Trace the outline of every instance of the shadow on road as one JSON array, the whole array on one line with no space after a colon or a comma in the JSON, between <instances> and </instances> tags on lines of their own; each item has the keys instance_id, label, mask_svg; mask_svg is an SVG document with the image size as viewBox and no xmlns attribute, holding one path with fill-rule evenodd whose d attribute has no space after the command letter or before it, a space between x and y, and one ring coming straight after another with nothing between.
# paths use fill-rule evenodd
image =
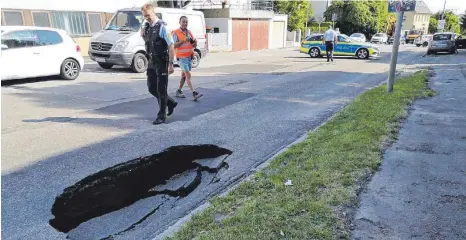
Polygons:
<instances>
[{"instance_id":1,"label":"shadow on road","mask_svg":"<svg viewBox=\"0 0 466 240\"><path fill-rule=\"evenodd\" d=\"M65 82L70 81L74 81L72 80L65 80L61 78L58 76L48 76L46 77L30 78L14 80L9 80L1 81L1 85L2 87L5 86L5 87L10 86L26 84L39 82L54 81L61 81Z\"/></svg>"}]
</instances>

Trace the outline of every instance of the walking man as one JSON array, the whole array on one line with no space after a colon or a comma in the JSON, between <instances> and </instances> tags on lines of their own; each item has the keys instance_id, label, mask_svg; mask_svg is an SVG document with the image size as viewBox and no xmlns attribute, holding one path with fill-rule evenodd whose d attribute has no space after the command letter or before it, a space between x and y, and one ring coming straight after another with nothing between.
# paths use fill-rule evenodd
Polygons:
<instances>
[{"instance_id":1,"label":"walking man","mask_svg":"<svg viewBox=\"0 0 466 240\"><path fill-rule=\"evenodd\" d=\"M165 123L166 117L171 115L178 103L168 96L167 90L168 80L168 76L174 72L173 66L174 52L174 45L163 21L157 18L155 14L154 7L150 4L145 4L141 10L146 22L141 30L141 35L145 42L145 46L149 61L147 72L147 84L149 92L158 99L159 111L156 120L152 123L155 125Z\"/></svg>"},{"instance_id":2,"label":"walking man","mask_svg":"<svg viewBox=\"0 0 466 240\"><path fill-rule=\"evenodd\" d=\"M332 63L333 61L333 56L334 46L337 42L338 38L337 37L337 33L333 30L331 26L330 25L327 31L326 31L324 35L323 42L325 44L326 48L327 62L329 62L331 58Z\"/></svg>"},{"instance_id":3,"label":"walking man","mask_svg":"<svg viewBox=\"0 0 466 240\"><path fill-rule=\"evenodd\" d=\"M180 28L172 32L172 35L174 43L175 53L178 60L179 65L182 71L182 73L179 88L176 93L176 97L184 98L185 96L182 90L185 80L193 95L194 100L197 100L204 95L199 93L194 89L191 80L192 61L194 54L194 49L197 45L197 41L194 37L191 31L187 30L188 23L188 19L186 16L182 16L179 21L180 25Z\"/></svg>"}]
</instances>

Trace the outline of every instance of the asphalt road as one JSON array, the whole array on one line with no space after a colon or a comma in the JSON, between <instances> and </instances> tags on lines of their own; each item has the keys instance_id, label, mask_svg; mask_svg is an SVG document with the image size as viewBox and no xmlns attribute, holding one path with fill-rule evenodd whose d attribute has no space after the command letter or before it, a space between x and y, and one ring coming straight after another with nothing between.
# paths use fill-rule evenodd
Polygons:
<instances>
[{"instance_id":1,"label":"asphalt road","mask_svg":"<svg viewBox=\"0 0 466 240\"><path fill-rule=\"evenodd\" d=\"M209 55L194 72L195 85L205 96L197 103L188 98L180 100L174 114L165 125L151 126L157 111L157 103L147 92L144 74L133 74L124 69L100 70L96 64L89 64L76 81L57 81L52 78L12 82L4 85L2 91L2 238L7 239L101 239L111 236L115 239L151 239L212 196L221 192L247 175L256 167L278 151L323 122L361 93L383 82L387 76L390 46L381 46L382 56L376 60L360 60L348 58L336 58L336 62L328 63L323 59L312 59L292 49L236 53L218 53ZM158 186L148 191L151 195L130 204L123 201L115 203L116 199L150 181L145 177L126 179L117 174L114 166L141 157L154 155L170 146L212 144L232 152L226 159L189 165L181 175L176 175L164 186ZM74 185L79 181L100 171L97 178L88 189L103 189L96 201L112 202L118 209L96 217L83 217L78 226L65 234L50 226L48 221L54 218L51 211L56 198L68 187L75 186L75 195L86 194L86 184ZM399 69L416 60L426 50L410 46L400 46ZM91 201L75 205L72 198L64 211L77 218L77 208L86 211L95 206ZM174 156L173 165L186 164L185 154L198 154L176 148L167 152L166 156ZM169 92L175 93L179 71L170 77ZM98 185L108 180L112 183L105 186ZM120 185L124 181L135 185Z\"/></svg>"}]
</instances>

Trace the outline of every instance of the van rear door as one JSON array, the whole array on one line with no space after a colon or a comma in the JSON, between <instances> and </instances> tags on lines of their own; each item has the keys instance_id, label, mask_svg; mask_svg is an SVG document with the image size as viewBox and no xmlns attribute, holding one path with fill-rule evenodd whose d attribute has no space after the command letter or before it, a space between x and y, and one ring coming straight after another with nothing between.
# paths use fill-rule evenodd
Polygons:
<instances>
[{"instance_id":1,"label":"van rear door","mask_svg":"<svg viewBox=\"0 0 466 240\"><path fill-rule=\"evenodd\" d=\"M206 53L208 48L207 44L206 33L205 20L202 14L190 13L188 15L187 13L188 21L188 29L192 32L194 36L197 40L197 48L202 51L201 52L201 59Z\"/></svg>"}]
</instances>

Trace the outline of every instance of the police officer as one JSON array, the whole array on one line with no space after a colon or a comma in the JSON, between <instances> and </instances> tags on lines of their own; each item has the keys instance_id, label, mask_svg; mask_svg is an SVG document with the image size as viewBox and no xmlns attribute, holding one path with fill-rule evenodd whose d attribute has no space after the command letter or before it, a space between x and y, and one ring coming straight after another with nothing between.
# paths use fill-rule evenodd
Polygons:
<instances>
[{"instance_id":1,"label":"police officer","mask_svg":"<svg viewBox=\"0 0 466 240\"><path fill-rule=\"evenodd\" d=\"M152 123L155 125L165 123L166 117L171 115L178 103L168 96L167 90L168 80L168 76L174 72L173 66L174 52L174 45L163 21L157 18L155 14L154 7L150 4L145 4L141 10L146 21L141 30L141 34L145 42L145 46L149 61L147 72L147 83L149 92L157 98L160 110L157 115L157 119Z\"/></svg>"}]
</instances>

